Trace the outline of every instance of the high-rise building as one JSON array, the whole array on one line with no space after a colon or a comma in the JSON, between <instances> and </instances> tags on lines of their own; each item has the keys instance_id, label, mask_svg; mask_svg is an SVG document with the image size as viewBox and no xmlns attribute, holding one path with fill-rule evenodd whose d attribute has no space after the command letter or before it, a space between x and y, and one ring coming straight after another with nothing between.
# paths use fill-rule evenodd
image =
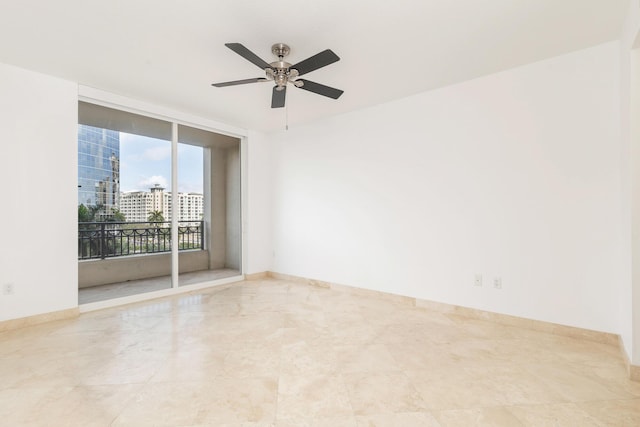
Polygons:
<instances>
[{"instance_id":1,"label":"high-rise building","mask_svg":"<svg viewBox=\"0 0 640 427\"><path fill-rule=\"evenodd\" d=\"M112 207L118 209L120 192L119 172L120 144L119 132L85 125L78 125L78 203L87 206L101 206L102 208L98 215L110 215Z\"/></svg>"}]
</instances>

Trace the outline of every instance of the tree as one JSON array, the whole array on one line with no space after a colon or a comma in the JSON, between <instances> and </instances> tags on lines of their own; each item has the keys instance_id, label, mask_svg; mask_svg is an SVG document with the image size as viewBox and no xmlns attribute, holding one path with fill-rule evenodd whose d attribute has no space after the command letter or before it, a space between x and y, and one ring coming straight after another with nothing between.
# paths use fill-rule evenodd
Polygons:
<instances>
[{"instance_id":1,"label":"tree","mask_svg":"<svg viewBox=\"0 0 640 427\"><path fill-rule=\"evenodd\" d=\"M164 222L165 220L162 211L156 210L155 210L148 213L148 218L146 219L150 222Z\"/></svg>"},{"instance_id":2,"label":"tree","mask_svg":"<svg viewBox=\"0 0 640 427\"><path fill-rule=\"evenodd\" d=\"M89 210L84 204L80 204L78 207L78 222L89 222L92 220L91 215Z\"/></svg>"},{"instance_id":3,"label":"tree","mask_svg":"<svg viewBox=\"0 0 640 427\"><path fill-rule=\"evenodd\" d=\"M90 217L90 221L96 221L100 222L104 216L104 205L100 204L95 204L97 205L89 206L88 208Z\"/></svg>"},{"instance_id":4,"label":"tree","mask_svg":"<svg viewBox=\"0 0 640 427\"><path fill-rule=\"evenodd\" d=\"M109 221L116 222L123 222L127 221L125 216L119 209L115 208L111 208L111 214L109 220Z\"/></svg>"},{"instance_id":5,"label":"tree","mask_svg":"<svg viewBox=\"0 0 640 427\"><path fill-rule=\"evenodd\" d=\"M152 235L151 245L151 252L156 252L159 246L161 234L161 223L164 222L164 217L161 211L155 210L148 213L148 217L147 219L150 223L154 223L155 231ZM158 244L158 247L155 245Z\"/></svg>"}]
</instances>

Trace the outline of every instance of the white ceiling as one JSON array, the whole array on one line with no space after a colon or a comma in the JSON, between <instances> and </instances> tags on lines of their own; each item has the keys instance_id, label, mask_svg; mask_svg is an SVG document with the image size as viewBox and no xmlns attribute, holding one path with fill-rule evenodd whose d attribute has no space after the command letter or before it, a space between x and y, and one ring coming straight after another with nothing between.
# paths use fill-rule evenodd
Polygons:
<instances>
[{"instance_id":1,"label":"white ceiling","mask_svg":"<svg viewBox=\"0 0 640 427\"><path fill-rule=\"evenodd\" d=\"M273 43L283 42L292 46L288 61L295 63L330 47L342 60L304 76L308 79L344 90L344 95L337 101L289 86L287 97L289 126L373 105L616 39L620 32L629 0L300 0L296 1L192 0L0 0L0 61L75 81L85 85L170 107L248 129L269 131L284 128L285 109L270 109L271 83L263 83L214 89L210 83L263 76L258 68L224 46L228 42L240 42L268 62L274 61L269 49Z\"/></svg>"}]
</instances>

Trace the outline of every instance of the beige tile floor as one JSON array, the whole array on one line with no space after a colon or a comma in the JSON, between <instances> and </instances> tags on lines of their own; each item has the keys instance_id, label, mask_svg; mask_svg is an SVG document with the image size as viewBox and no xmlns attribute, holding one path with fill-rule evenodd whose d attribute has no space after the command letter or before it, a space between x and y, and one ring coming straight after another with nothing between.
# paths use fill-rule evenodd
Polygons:
<instances>
[{"instance_id":1,"label":"beige tile floor","mask_svg":"<svg viewBox=\"0 0 640 427\"><path fill-rule=\"evenodd\" d=\"M274 280L239 283L167 298L84 314L77 318L0 333L0 426L276 426L280 427L449 426L640 426L640 384L629 381L616 347L428 311L374 297L353 296L340 291Z\"/></svg>"}]
</instances>

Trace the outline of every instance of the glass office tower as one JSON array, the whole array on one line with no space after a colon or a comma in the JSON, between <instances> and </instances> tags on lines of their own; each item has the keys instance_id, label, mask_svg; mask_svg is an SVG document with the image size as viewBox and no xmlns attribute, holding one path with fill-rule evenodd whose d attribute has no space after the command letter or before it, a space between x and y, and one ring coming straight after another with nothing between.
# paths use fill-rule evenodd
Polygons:
<instances>
[{"instance_id":1,"label":"glass office tower","mask_svg":"<svg viewBox=\"0 0 640 427\"><path fill-rule=\"evenodd\" d=\"M120 145L119 132L80 124L78 130L78 204L83 204L88 207L101 206L100 215L111 215L111 208L119 208L120 179L119 177Z\"/></svg>"}]
</instances>

